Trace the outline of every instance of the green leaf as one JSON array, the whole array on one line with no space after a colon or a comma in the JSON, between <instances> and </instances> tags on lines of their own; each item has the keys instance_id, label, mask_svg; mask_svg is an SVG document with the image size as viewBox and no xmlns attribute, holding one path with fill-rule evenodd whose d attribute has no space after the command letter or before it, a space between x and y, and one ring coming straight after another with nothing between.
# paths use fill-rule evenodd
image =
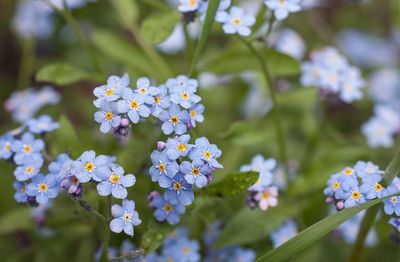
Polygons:
<instances>
[{"instance_id":1,"label":"green leaf","mask_svg":"<svg viewBox=\"0 0 400 262\"><path fill-rule=\"evenodd\" d=\"M266 238L269 233L276 228L285 220L296 212L296 206L280 203L278 207L269 209L266 212L259 209L250 209L246 207L236 213L233 217L229 219L227 224L221 231L220 235L215 243L216 247L220 248L225 246L239 244L247 244Z\"/></svg>"},{"instance_id":2,"label":"green leaf","mask_svg":"<svg viewBox=\"0 0 400 262\"><path fill-rule=\"evenodd\" d=\"M98 49L105 55L119 63L123 63L132 67L136 70L139 71L138 74L146 74L150 75L154 74L154 66L148 59L141 50L137 48L131 43L125 39L109 31L97 31L92 35L92 40L97 49Z\"/></svg>"},{"instance_id":3,"label":"green leaf","mask_svg":"<svg viewBox=\"0 0 400 262\"><path fill-rule=\"evenodd\" d=\"M209 186L204 190L204 194L209 195L228 196L232 196L237 195L244 192L252 185L258 180L259 173L255 172L247 172L245 173L236 173L227 175L224 179L216 183Z\"/></svg>"},{"instance_id":4,"label":"green leaf","mask_svg":"<svg viewBox=\"0 0 400 262\"><path fill-rule=\"evenodd\" d=\"M362 211L380 203L386 199L391 196L387 197L373 200L357 206L343 210L320 221L307 228L298 234L293 238L276 248L258 258L256 261L285 261L295 255L299 252L306 248L325 235L337 227L344 222L357 214Z\"/></svg>"},{"instance_id":5,"label":"green leaf","mask_svg":"<svg viewBox=\"0 0 400 262\"><path fill-rule=\"evenodd\" d=\"M298 74L300 71L300 65L299 61L288 55L277 51L272 49L268 49L264 54L270 73L274 76L292 76Z\"/></svg>"},{"instance_id":6,"label":"green leaf","mask_svg":"<svg viewBox=\"0 0 400 262\"><path fill-rule=\"evenodd\" d=\"M152 220L150 220L147 225L146 230L142 237L141 242L141 246L144 250L146 255L156 250L167 236L170 235L173 230L173 228L169 226L164 223L164 224L157 223Z\"/></svg>"},{"instance_id":7,"label":"green leaf","mask_svg":"<svg viewBox=\"0 0 400 262\"><path fill-rule=\"evenodd\" d=\"M36 77L37 80L40 81L53 83L57 85L68 85L80 81L89 79L96 80L94 76L72 65L65 63L60 62L60 63L49 64L43 67L37 72Z\"/></svg>"},{"instance_id":8,"label":"green leaf","mask_svg":"<svg viewBox=\"0 0 400 262\"><path fill-rule=\"evenodd\" d=\"M146 41L152 44L158 44L162 42L167 39L174 29L176 24L179 22L180 16L179 12L174 11L174 12L165 13L161 14L156 14L149 17L144 20L139 33L140 37Z\"/></svg>"},{"instance_id":9,"label":"green leaf","mask_svg":"<svg viewBox=\"0 0 400 262\"><path fill-rule=\"evenodd\" d=\"M205 18L196 49L193 58L191 66L189 71L189 75L192 75L197 63L197 61L205 46L207 42L215 17L220 1L221 0L216 0L214 1L209 1L207 9Z\"/></svg>"},{"instance_id":10,"label":"green leaf","mask_svg":"<svg viewBox=\"0 0 400 262\"><path fill-rule=\"evenodd\" d=\"M34 228L34 225L33 220L31 216L31 212L30 208L26 207L21 207L9 211L2 216L0 218L0 235L11 233L20 230L28 230Z\"/></svg>"},{"instance_id":11,"label":"green leaf","mask_svg":"<svg viewBox=\"0 0 400 262\"><path fill-rule=\"evenodd\" d=\"M135 24L139 16L139 11L135 1L133 0L112 0L111 3L116 11L119 19L122 25L128 28Z\"/></svg>"},{"instance_id":12,"label":"green leaf","mask_svg":"<svg viewBox=\"0 0 400 262\"><path fill-rule=\"evenodd\" d=\"M400 174L400 150L398 150L394 157L392 159L385 171L384 175L383 176L384 180L388 183L386 184L390 184L394 178L399 176Z\"/></svg>"}]
</instances>

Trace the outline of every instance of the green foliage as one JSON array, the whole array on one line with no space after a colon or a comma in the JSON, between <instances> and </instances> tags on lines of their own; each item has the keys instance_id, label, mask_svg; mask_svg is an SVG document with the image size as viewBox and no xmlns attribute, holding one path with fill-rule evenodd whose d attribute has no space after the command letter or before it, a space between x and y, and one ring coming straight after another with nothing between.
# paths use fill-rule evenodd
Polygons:
<instances>
[{"instance_id":1,"label":"green foliage","mask_svg":"<svg viewBox=\"0 0 400 262\"><path fill-rule=\"evenodd\" d=\"M60 62L58 63L48 64L40 69L35 76L38 81L53 83L57 85L67 85L75 83L79 81L91 79L89 80L96 80L97 78L96 76L88 73L72 65L65 63Z\"/></svg>"},{"instance_id":2,"label":"green foliage","mask_svg":"<svg viewBox=\"0 0 400 262\"><path fill-rule=\"evenodd\" d=\"M144 40L152 44L157 44L162 42L167 39L172 32L180 18L180 13L175 11L173 12L156 14L149 17L144 20L139 33L140 37Z\"/></svg>"},{"instance_id":3,"label":"green foliage","mask_svg":"<svg viewBox=\"0 0 400 262\"><path fill-rule=\"evenodd\" d=\"M133 26L137 21L139 17L139 12L138 7L135 0L111 0L111 3L116 11L118 19L120 19L121 22L124 27L129 28Z\"/></svg>"},{"instance_id":4,"label":"green foliage","mask_svg":"<svg viewBox=\"0 0 400 262\"><path fill-rule=\"evenodd\" d=\"M34 228L34 223L31 216L31 211L29 207L20 207L12 210L0 217L0 235L2 235L12 233L17 231L26 230L30 230Z\"/></svg>"},{"instance_id":5,"label":"green foliage","mask_svg":"<svg viewBox=\"0 0 400 262\"><path fill-rule=\"evenodd\" d=\"M60 128L53 132L49 134L49 141L51 141L50 146L50 154L55 155L62 153L68 152L72 152L75 154L80 154L83 149L82 144L74 128L74 127L66 115L62 115L58 121L60 125Z\"/></svg>"},{"instance_id":6,"label":"green foliage","mask_svg":"<svg viewBox=\"0 0 400 262\"><path fill-rule=\"evenodd\" d=\"M208 195L227 196L233 196L245 192L249 187L255 183L258 178L259 174L256 172L245 172L247 173L242 173L230 174L220 181L216 183L214 183L209 186L204 190L204 194Z\"/></svg>"},{"instance_id":7,"label":"green foliage","mask_svg":"<svg viewBox=\"0 0 400 262\"><path fill-rule=\"evenodd\" d=\"M156 250L160 245L165 238L173 232L173 228L170 226L164 224L156 223L155 221L151 220L147 224L145 232L142 237L141 244L141 246L144 250L146 254L148 254Z\"/></svg>"}]
</instances>

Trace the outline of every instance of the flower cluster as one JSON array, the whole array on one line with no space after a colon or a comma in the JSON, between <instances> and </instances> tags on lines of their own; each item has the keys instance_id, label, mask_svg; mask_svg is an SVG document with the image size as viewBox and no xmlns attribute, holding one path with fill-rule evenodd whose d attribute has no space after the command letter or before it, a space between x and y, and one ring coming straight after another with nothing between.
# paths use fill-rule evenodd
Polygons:
<instances>
[{"instance_id":1,"label":"flower cluster","mask_svg":"<svg viewBox=\"0 0 400 262\"><path fill-rule=\"evenodd\" d=\"M381 183L383 171L380 170L379 167L371 162L358 161L354 167L346 167L339 173L332 175L327 182L327 188L324 189L324 194L327 195L326 203L334 203L338 211L355 206L374 199L390 196L388 199L384 200L384 212L389 215L395 214L400 217L400 200L398 196L391 196L400 192L400 178L395 178L390 185L385 188Z\"/></svg>"},{"instance_id":2,"label":"flower cluster","mask_svg":"<svg viewBox=\"0 0 400 262\"><path fill-rule=\"evenodd\" d=\"M327 47L322 49L314 51L310 54L311 61L305 62L302 65L301 83L305 86L316 86L328 94L335 94L344 102L349 103L355 100L358 100L362 98L361 88L363 87L364 83L359 69L350 65L345 57L340 54L334 47Z\"/></svg>"},{"instance_id":3,"label":"flower cluster","mask_svg":"<svg viewBox=\"0 0 400 262\"><path fill-rule=\"evenodd\" d=\"M161 127L164 133L168 135L174 133L178 135L184 134L193 127L195 127L197 122L203 122L204 118L202 114L204 110L204 106L199 103L201 99L196 93L198 86L197 80L181 75L176 78L169 79L166 83L159 86L152 86L150 80L144 77L138 79L134 90L129 87L129 76L126 74L120 78L116 76L110 76L106 85L95 88L94 94L97 98L93 104L100 110L94 114L95 121L101 124L100 128L101 132L106 133L112 131L116 134L127 135L130 123L135 124L142 120L151 116L159 119L162 123Z\"/></svg>"},{"instance_id":4,"label":"flower cluster","mask_svg":"<svg viewBox=\"0 0 400 262\"><path fill-rule=\"evenodd\" d=\"M259 173L259 177L255 184L251 186L248 190L249 194L247 201L248 206L251 208L256 208L257 203L262 210L266 210L270 207L275 207L278 203L278 189L277 176L273 175L279 170L276 160L271 158L266 160L262 155L258 154L259 155L254 156L250 164L241 166L240 169L241 172L247 172L251 171Z\"/></svg>"},{"instance_id":5,"label":"flower cluster","mask_svg":"<svg viewBox=\"0 0 400 262\"><path fill-rule=\"evenodd\" d=\"M46 86L38 90L32 88L26 89L22 91L14 92L10 97L5 103L5 107L7 111L11 114L13 120L19 123L24 123L28 120L32 118L40 109L47 105L52 105L57 104L60 100L60 95L50 86Z\"/></svg>"},{"instance_id":6,"label":"flower cluster","mask_svg":"<svg viewBox=\"0 0 400 262\"><path fill-rule=\"evenodd\" d=\"M151 159L153 164L149 170L149 174L153 182L157 182L161 188L165 189L163 196L152 193L149 198L151 207L155 209L154 215L158 221L166 221L170 224L175 224L179 223L179 215L185 213L185 206L190 205L194 200L193 187L201 188L206 187L212 179L212 174L219 168L223 166L216 160L221 156L221 152L215 144L210 144L207 138L203 137L196 139L194 144L190 144L190 135L187 134L170 138L165 142L158 142L158 150L154 150L151 155Z\"/></svg>"}]
</instances>

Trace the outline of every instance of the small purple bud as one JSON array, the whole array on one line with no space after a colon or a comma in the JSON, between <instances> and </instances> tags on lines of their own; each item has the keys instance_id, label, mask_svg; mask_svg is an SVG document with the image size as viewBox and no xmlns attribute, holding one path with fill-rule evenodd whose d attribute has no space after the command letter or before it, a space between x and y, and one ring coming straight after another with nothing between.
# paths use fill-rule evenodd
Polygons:
<instances>
[{"instance_id":1,"label":"small purple bud","mask_svg":"<svg viewBox=\"0 0 400 262\"><path fill-rule=\"evenodd\" d=\"M166 143L162 141L158 141L157 144L157 150L159 151L163 151L166 147Z\"/></svg>"},{"instance_id":2,"label":"small purple bud","mask_svg":"<svg viewBox=\"0 0 400 262\"><path fill-rule=\"evenodd\" d=\"M334 199L335 200L333 197L329 197L329 195L325 200L325 202L329 204L334 203Z\"/></svg>"},{"instance_id":3,"label":"small purple bud","mask_svg":"<svg viewBox=\"0 0 400 262\"><path fill-rule=\"evenodd\" d=\"M32 207L36 207L40 205L38 204L35 197L29 196L28 195L27 200L28 204Z\"/></svg>"},{"instance_id":4,"label":"small purple bud","mask_svg":"<svg viewBox=\"0 0 400 262\"><path fill-rule=\"evenodd\" d=\"M130 122L129 119L125 118L122 118L121 121L121 126L125 127L129 126Z\"/></svg>"},{"instance_id":5,"label":"small purple bud","mask_svg":"<svg viewBox=\"0 0 400 262\"><path fill-rule=\"evenodd\" d=\"M157 191L153 191L147 196L147 200L149 201L149 208L154 208L153 203L152 203L156 197L158 197L160 195Z\"/></svg>"},{"instance_id":6,"label":"small purple bud","mask_svg":"<svg viewBox=\"0 0 400 262\"><path fill-rule=\"evenodd\" d=\"M337 211L340 211L344 209L345 208L344 205L344 201L340 200L342 201L338 201L336 204L336 207Z\"/></svg>"},{"instance_id":7,"label":"small purple bud","mask_svg":"<svg viewBox=\"0 0 400 262\"><path fill-rule=\"evenodd\" d=\"M211 184L212 180L213 182L214 176L211 174L207 175L206 174L207 181L207 185Z\"/></svg>"},{"instance_id":8,"label":"small purple bud","mask_svg":"<svg viewBox=\"0 0 400 262\"><path fill-rule=\"evenodd\" d=\"M188 130L191 130L193 127L191 123L191 121L187 121L185 124Z\"/></svg>"}]
</instances>

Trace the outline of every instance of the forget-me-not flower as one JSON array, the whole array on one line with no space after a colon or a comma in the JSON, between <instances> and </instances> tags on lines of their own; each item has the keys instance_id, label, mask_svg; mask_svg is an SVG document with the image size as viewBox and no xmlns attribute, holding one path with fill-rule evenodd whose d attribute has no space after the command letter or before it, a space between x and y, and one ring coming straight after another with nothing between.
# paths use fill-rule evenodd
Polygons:
<instances>
[{"instance_id":1,"label":"forget-me-not flower","mask_svg":"<svg viewBox=\"0 0 400 262\"><path fill-rule=\"evenodd\" d=\"M155 218L159 221L161 222L167 220L167 221L170 225L174 225L179 223L180 219L180 215L185 213L185 206L179 203L173 204L165 200L163 196L156 196L152 202L151 201L152 206L156 209L154 213Z\"/></svg>"},{"instance_id":2,"label":"forget-me-not flower","mask_svg":"<svg viewBox=\"0 0 400 262\"><path fill-rule=\"evenodd\" d=\"M159 90L157 87L151 85L150 81L149 79L145 77L142 77L138 79L136 85L138 86L137 87L134 91L142 96L143 96L144 100L147 104L151 104L154 100L153 96L154 96L158 95L160 91Z\"/></svg>"},{"instance_id":3,"label":"forget-me-not flower","mask_svg":"<svg viewBox=\"0 0 400 262\"><path fill-rule=\"evenodd\" d=\"M117 76L110 76L107 81L107 84L95 88L93 92L97 98L94 102L95 107L100 107L102 102L104 101L109 102L113 102L119 99L121 95L124 90L128 89L129 81L129 76L125 73L121 78Z\"/></svg>"},{"instance_id":4,"label":"forget-me-not flower","mask_svg":"<svg viewBox=\"0 0 400 262\"><path fill-rule=\"evenodd\" d=\"M274 249L275 248L279 246L295 236L297 233L297 227L294 221L290 220L286 220L279 228L272 232L271 237L270 235L273 245Z\"/></svg>"},{"instance_id":5,"label":"forget-me-not flower","mask_svg":"<svg viewBox=\"0 0 400 262\"><path fill-rule=\"evenodd\" d=\"M202 123L204 120L204 118L203 113L205 108L204 107L202 104L195 104L197 105L193 105L189 110L190 123L192 127L196 127L196 122Z\"/></svg>"},{"instance_id":6,"label":"forget-me-not flower","mask_svg":"<svg viewBox=\"0 0 400 262\"><path fill-rule=\"evenodd\" d=\"M195 142L195 147L189 154L189 158L193 160L202 160L209 164L211 168L220 168L224 167L216 160L222 155L221 149L220 151L217 146L213 144L210 144L207 138L203 137L199 138L197 138Z\"/></svg>"},{"instance_id":7,"label":"forget-me-not flower","mask_svg":"<svg viewBox=\"0 0 400 262\"><path fill-rule=\"evenodd\" d=\"M14 195L14 199L19 203L25 203L27 202L27 198L28 196L26 190L27 192L27 187L26 189L27 184L23 182L17 181L16 180L13 184L13 186L15 190L16 191Z\"/></svg>"},{"instance_id":8,"label":"forget-me-not flower","mask_svg":"<svg viewBox=\"0 0 400 262\"><path fill-rule=\"evenodd\" d=\"M23 165L19 166L15 169L14 174L17 180L22 182L27 180L33 177L39 173L44 161L42 157L39 155L34 155L34 156L23 163Z\"/></svg>"},{"instance_id":9,"label":"forget-me-not flower","mask_svg":"<svg viewBox=\"0 0 400 262\"><path fill-rule=\"evenodd\" d=\"M92 179L98 182L102 180L99 176L99 172L101 167L105 166L110 165L110 158L104 155L96 156L95 151L92 150L84 152L75 162L74 165L75 165L74 170L75 176L78 178L79 182L84 183L88 182Z\"/></svg>"},{"instance_id":10,"label":"forget-me-not flower","mask_svg":"<svg viewBox=\"0 0 400 262\"><path fill-rule=\"evenodd\" d=\"M129 118L132 122L133 123L138 123L141 116L142 117L148 117L150 114L150 109L144 104L146 99L146 97L138 93L134 93L133 91L128 89L124 92L122 96L123 100L118 101L118 109L119 113L127 113Z\"/></svg>"},{"instance_id":11,"label":"forget-me-not flower","mask_svg":"<svg viewBox=\"0 0 400 262\"><path fill-rule=\"evenodd\" d=\"M289 13L292 13L297 12L301 10L300 0L265 0L265 3L270 10L274 11L274 14L277 20L282 20L288 17Z\"/></svg>"},{"instance_id":12,"label":"forget-me-not flower","mask_svg":"<svg viewBox=\"0 0 400 262\"><path fill-rule=\"evenodd\" d=\"M181 203L183 205L189 205L193 202L194 198L194 194L192 189L192 185L186 182L182 173L179 172L172 178L165 176L159 178L160 187L167 189L164 194L164 198L169 202L173 204Z\"/></svg>"},{"instance_id":13,"label":"forget-me-not flower","mask_svg":"<svg viewBox=\"0 0 400 262\"><path fill-rule=\"evenodd\" d=\"M36 119L32 119L28 120L26 124L30 132L31 132L35 134L40 134L53 131L61 126L56 122L54 122L52 118L47 115L43 115Z\"/></svg>"},{"instance_id":14,"label":"forget-me-not flower","mask_svg":"<svg viewBox=\"0 0 400 262\"><path fill-rule=\"evenodd\" d=\"M112 216L114 217L110 223L110 230L116 233L121 233L123 230L127 235L134 236L134 226L140 225L141 221L138 214L135 210L135 202L131 200L123 199L122 202L122 206L118 205L119 204L114 204L111 209Z\"/></svg>"},{"instance_id":15,"label":"forget-me-not flower","mask_svg":"<svg viewBox=\"0 0 400 262\"><path fill-rule=\"evenodd\" d=\"M26 188L27 195L32 197L36 197L36 199L37 203L41 204L45 204L47 203L49 199L54 199L58 194L58 188L59 190L55 177L51 175L44 176L41 174L39 174L32 178L32 182L31 183L27 185L27 190Z\"/></svg>"},{"instance_id":16,"label":"forget-me-not flower","mask_svg":"<svg viewBox=\"0 0 400 262\"><path fill-rule=\"evenodd\" d=\"M0 137L0 159L7 159L11 158L13 154L12 149L12 145L14 141L14 137L10 134L7 134Z\"/></svg>"},{"instance_id":17,"label":"forget-me-not flower","mask_svg":"<svg viewBox=\"0 0 400 262\"><path fill-rule=\"evenodd\" d=\"M160 113L159 117L162 122L163 120L162 129L164 133L164 134L168 135L174 132L178 135L181 135L187 132L187 128L186 123L189 119L189 115L187 111L183 110L181 110L179 106L175 104L171 104L171 105L168 111L164 111Z\"/></svg>"},{"instance_id":18,"label":"forget-me-not flower","mask_svg":"<svg viewBox=\"0 0 400 262\"><path fill-rule=\"evenodd\" d=\"M212 174L212 169L206 164L204 164L204 162L200 160L195 160L191 163L187 161L183 161L180 166L180 170L184 175L185 180L190 184L195 185L199 188L205 187L208 183L207 176Z\"/></svg>"},{"instance_id":19,"label":"forget-me-not flower","mask_svg":"<svg viewBox=\"0 0 400 262\"><path fill-rule=\"evenodd\" d=\"M171 102L170 103L170 98L168 94L168 90L166 86L164 85L160 85L158 88L158 94L153 97L155 99L154 100L151 104L150 102L151 108L151 114L154 116L158 117L161 112L169 107Z\"/></svg>"},{"instance_id":20,"label":"forget-me-not flower","mask_svg":"<svg viewBox=\"0 0 400 262\"><path fill-rule=\"evenodd\" d=\"M176 162L175 160L170 160L167 156L165 151L162 152L154 150L151 155L151 159L153 164L150 168L149 171L151 178L153 182L159 181L160 177L165 176L172 178L179 170L179 166Z\"/></svg>"},{"instance_id":21,"label":"forget-me-not flower","mask_svg":"<svg viewBox=\"0 0 400 262\"><path fill-rule=\"evenodd\" d=\"M107 133L113 128L114 128L118 127L121 123L121 117L118 113L118 107L116 102L107 103L104 100L100 106L100 111L96 112L94 116L96 122L101 124L100 129L101 133Z\"/></svg>"},{"instance_id":22,"label":"forget-me-not flower","mask_svg":"<svg viewBox=\"0 0 400 262\"><path fill-rule=\"evenodd\" d=\"M245 14L243 9L242 9L238 7L234 6L230 9L230 13L225 16L226 17L221 18L221 22L224 23L223 28L224 32L227 34L235 34L237 33L243 36L248 36L252 33L250 28L254 25L256 20L255 17L248 15Z\"/></svg>"},{"instance_id":23,"label":"forget-me-not flower","mask_svg":"<svg viewBox=\"0 0 400 262\"><path fill-rule=\"evenodd\" d=\"M15 151L14 160L17 165L21 165L29 161L34 159L37 155L41 156L40 153L44 148L44 144L43 140L39 139L35 139L35 137L30 133L26 133L22 136L21 140L15 140L11 146L13 151L14 153Z\"/></svg>"},{"instance_id":24,"label":"forget-me-not flower","mask_svg":"<svg viewBox=\"0 0 400 262\"><path fill-rule=\"evenodd\" d=\"M166 151L167 155L171 160L175 160L179 158L187 155L193 146L189 144L190 136L191 135L186 134L181 136L173 138L169 138L166 143Z\"/></svg>"},{"instance_id":25,"label":"forget-me-not flower","mask_svg":"<svg viewBox=\"0 0 400 262\"><path fill-rule=\"evenodd\" d=\"M124 176L124 169L120 166L115 164L110 167L104 166L100 169L98 173L98 177L102 180L97 186L97 190L100 196L107 196L111 194L114 198L125 199L128 193L126 188L134 185L136 181L135 175L129 174Z\"/></svg>"}]
</instances>

